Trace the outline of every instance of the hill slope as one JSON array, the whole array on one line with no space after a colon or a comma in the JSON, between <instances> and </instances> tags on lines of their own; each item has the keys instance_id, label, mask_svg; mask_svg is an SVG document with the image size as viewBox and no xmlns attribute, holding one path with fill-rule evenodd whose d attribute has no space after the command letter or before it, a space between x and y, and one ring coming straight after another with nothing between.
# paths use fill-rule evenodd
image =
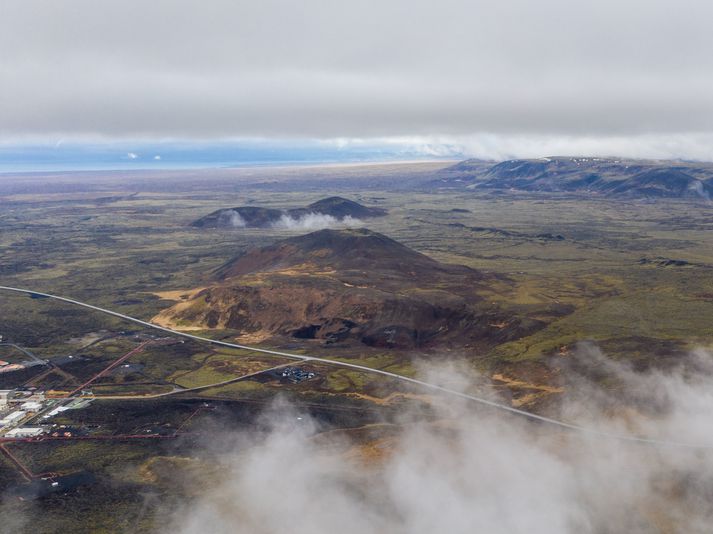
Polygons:
<instances>
[{"instance_id":1,"label":"hill slope","mask_svg":"<svg viewBox=\"0 0 713 534\"><path fill-rule=\"evenodd\" d=\"M215 284L192 293L190 298L165 310L153 320L178 327L225 328L264 338L277 335L321 339L327 342L358 340L368 345L395 348L421 347L443 342L453 345L491 346L539 329L543 324L506 315L491 305L486 304L479 294L496 278L463 266L444 264L415 251L383 235L365 229L353 230L325 230L281 241L270 246L254 250L227 263L215 273Z\"/></svg>"}]
</instances>

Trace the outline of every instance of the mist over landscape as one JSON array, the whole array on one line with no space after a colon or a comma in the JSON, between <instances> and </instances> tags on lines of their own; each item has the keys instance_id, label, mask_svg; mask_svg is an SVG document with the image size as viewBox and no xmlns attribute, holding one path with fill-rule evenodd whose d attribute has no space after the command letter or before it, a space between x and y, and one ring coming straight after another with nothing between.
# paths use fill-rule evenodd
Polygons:
<instances>
[{"instance_id":1,"label":"mist over landscape","mask_svg":"<svg viewBox=\"0 0 713 534\"><path fill-rule=\"evenodd\" d=\"M690 377L682 368L670 373L635 373L627 366L608 360L595 345L581 347L572 358L600 362L621 382L613 392L575 376L572 390L561 408L571 422L614 435L646 435L666 443L654 445L577 433L477 410L467 401L439 398L426 422L421 414L402 414L405 425L365 451L342 434L319 435L319 424L289 404L279 400L264 413L266 433L223 436L234 443L234 450L222 456L225 468L216 485L211 484L192 507L177 512L167 532L201 533L208 522L215 532L392 532L425 533L443 530L450 532L652 532L646 515L655 514L656 526L690 532L706 532L712 518L708 498L711 492L713 428L709 417L713 364L712 354L700 350L687 357L698 373ZM439 364L421 369L420 378L468 392L470 385L461 365ZM624 405L630 410L612 419L612 409ZM633 391L633 398L618 391Z\"/></svg>"}]
</instances>

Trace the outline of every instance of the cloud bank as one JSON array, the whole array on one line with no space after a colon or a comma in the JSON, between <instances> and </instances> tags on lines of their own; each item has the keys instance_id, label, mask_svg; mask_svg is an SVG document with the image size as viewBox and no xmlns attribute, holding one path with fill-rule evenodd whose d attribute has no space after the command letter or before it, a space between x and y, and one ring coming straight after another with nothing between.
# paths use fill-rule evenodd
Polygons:
<instances>
[{"instance_id":1,"label":"cloud bank","mask_svg":"<svg viewBox=\"0 0 713 534\"><path fill-rule=\"evenodd\" d=\"M407 0L337 3L325 0L247 2L223 0L93 1L7 0L0 18L0 49L4 51L0 75L0 140L82 138L204 139L247 138L371 139L410 136L494 136L506 139L506 149L486 151L474 146L470 153L546 154L601 151L626 155L647 135L662 139L659 149L675 154L676 138L713 133L713 34L709 27L713 4L696 0L680 0L675 9L665 0L602 0L589 2L510 0Z\"/></svg>"},{"instance_id":2,"label":"cloud bank","mask_svg":"<svg viewBox=\"0 0 713 534\"><path fill-rule=\"evenodd\" d=\"M670 441L707 444L707 449L650 446L568 432L493 413L474 411L473 406L449 399L441 403L433 419L414 414L400 431L374 446L384 454L366 463L346 437L315 436L319 425L283 402L265 415L271 430L257 438L246 433L232 436L239 445L226 461L225 478L193 503L177 512L164 532L203 533L207 524L216 533L381 533L398 534L467 533L472 532L545 534L627 532L635 534L653 532L708 533L713 516L713 425L709 416L713 398L713 357L702 350L688 357L687 367L665 372L636 373L629 366L608 360L594 346L583 347L576 357L578 371L569 371L570 389L561 407L562 415L574 422L613 433L642 434ZM427 379L463 384L462 374L437 368L425 374ZM584 377L593 370L615 378L604 387Z\"/></svg>"},{"instance_id":3,"label":"cloud bank","mask_svg":"<svg viewBox=\"0 0 713 534\"><path fill-rule=\"evenodd\" d=\"M582 155L598 157L608 157L613 156L648 159L680 159L704 161L713 161L713 134L704 133L686 134L656 134L581 136L569 135L504 135L480 134L457 136L420 136L388 139L368 140L369 143L381 142L407 157L411 155L438 158L461 158L468 157L497 161L520 158L536 158L548 156L571 156ZM366 140L341 140L343 147L361 146Z\"/></svg>"}]
</instances>

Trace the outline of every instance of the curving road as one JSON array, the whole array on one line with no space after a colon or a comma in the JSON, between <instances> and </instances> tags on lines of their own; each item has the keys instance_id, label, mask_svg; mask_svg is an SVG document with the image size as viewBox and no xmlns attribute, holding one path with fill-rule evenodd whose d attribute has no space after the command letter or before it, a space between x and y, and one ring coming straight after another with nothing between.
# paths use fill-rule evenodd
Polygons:
<instances>
[{"instance_id":1,"label":"curving road","mask_svg":"<svg viewBox=\"0 0 713 534\"><path fill-rule=\"evenodd\" d=\"M713 445L703 445L657 439L628 435L610 433L557 420L522 410L483 398L471 395L430 383L382 370L342 361L284 352L211 339L167 328L123 314L69 298L22 288L0 286L0 291L5 291L25 294L32 296L47 298L68 303L89 309L174 335L216 345L253 351L303 361L312 361L384 376L417 385L421 387L481 404L499 410L522 416L540 422L584 434L630 442L661 446L713 449ZM233 379L225 382L231 382L238 379ZM195 389L205 389L200 387Z\"/></svg>"}]
</instances>

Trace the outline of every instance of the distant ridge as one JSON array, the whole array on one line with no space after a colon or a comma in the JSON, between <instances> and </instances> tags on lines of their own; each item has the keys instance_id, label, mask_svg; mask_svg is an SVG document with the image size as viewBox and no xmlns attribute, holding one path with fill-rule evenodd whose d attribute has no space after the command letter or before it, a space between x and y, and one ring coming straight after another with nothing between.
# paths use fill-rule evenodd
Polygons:
<instances>
[{"instance_id":1,"label":"distant ridge","mask_svg":"<svg viewBox=\"0 0 713 534\"><path fill-rule=\"evenodd\" d=\"M493 165L485 165L481 160L467 160L443 170L440 179L431 184L440 187L456 188L579 193L592 193L609 197L710 199L713 194L713 164L650 160L639 160L615 158L561 157L507 160Z\"/></svg>"}]
</instances>

